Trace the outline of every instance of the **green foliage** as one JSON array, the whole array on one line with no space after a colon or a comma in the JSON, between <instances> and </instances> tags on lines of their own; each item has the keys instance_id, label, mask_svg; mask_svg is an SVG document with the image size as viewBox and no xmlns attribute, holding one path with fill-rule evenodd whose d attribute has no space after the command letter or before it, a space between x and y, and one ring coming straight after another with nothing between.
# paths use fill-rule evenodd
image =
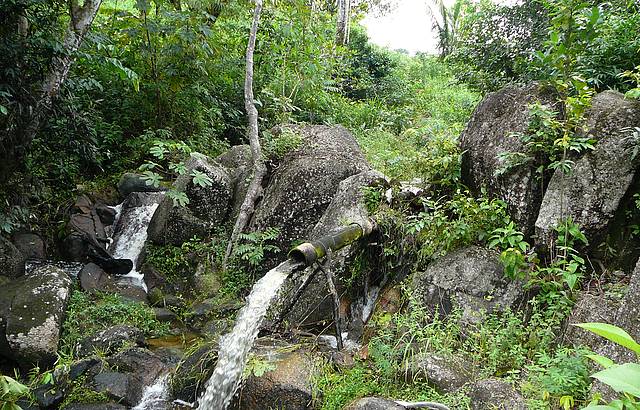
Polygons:
<instances>
[{"instance_id":1,"label":"green foliage","mask_svg":"<svg viewBox=\"0 0 640 410\"><path fill-rule=\"evenodd\" d=\"M407 222L408 232L415 235L419 245L419 255L424 261L442 256L450 251L463 246L486 241L494 230L502 226L509 221L506 211L506 205L502 200L485 198L475 199L466 192L458 190L452 197L430 198L421 199L424 210L417 215L410 215Z\"/></svg>"},{"instance_id":2,"label":"green foliage","mask_svg":"<svg viewBox=\"0 0 640 410\"><path fill-rule=\"evenodd\" d=\"M625 95L627 98L640 99L640 66L636 66L634 71L628 70L620 74L620 77L627 79L626 81L630 82L635 85L635 87L627 91Z\"/></svg>"},{"instance_id":3,"label":"green foliage","mask_svg":"<svg viewBox=\"0 0 640 410\"><path fill-rule=\"evenodd\" d=\"M262 377L266 373L273 371L277 368L276 364L269 361L256 355L251 354L247 362L242 375L243 379L247 379L252 375L256 377Z\"/></svg>"},{"instance_id":4,"label":"green foliage","mask_svg":"<svg viewBox=\"0 0 640 410\"><path fill-rule=\"evenodd\" d=\"M29 387L19 382L11 377L0 374L0 408L4 410L21 410L21 407L16 404L18 400L29 397L30 391Z\"/></svg>"},{"instance_id":5,"label":"green foliage","mask_svg":"<svg viewBox=\"0 0 640 410\"><path fill-rule=\"evenodd\" d=\"M503 228L498 228L493 231L491 236L487 245L490 248L497 248L501 250L500 258L505 267L505 275L513 279L519 275L525 264L525 256L530 246L524 239L524 234L516 229L515 225L512 221Z\"/></svg>"},{"instance_id":6,"label":"green foliage","mask_svg":"<svg viewBox=\"0 0 640 410\"><path fill-rule=\"evenodd\" d=\"M533 59L533 53L541 46L548 23L548 15L538 0L526 0L510 5L500 5L493 2L476 2L466 5L452 52L447 60L456 67L455 76L461 81L483 91L493 91L508 83L528 77L528 71Z\"/></svg>"},{"instance_id":7,"label":"green foliage","mask_svg":"<svg viewBox=\"0 0 640 410\"><path fill-rule=\"evenodd\" d=\"M606 405L598 405L599 398L595 399L587 408L634 410L640 409L640 365L633 363L617 364L607 358L596 355L590 356L597 363L604 367L604 369L591 375L620 394L621 398ZM622 329L612 325L604 323L584 323L576 325L582 328L592 332L630 350L640 357L640 346L627 332Z\"/></svg>"},{"instance_id":8,"label":"green foliage","mask_svg":"<svg viewBox=\"0 0 640 410\"><path fill-rule=\"evenodd\" d=\"M70 383L68 392L65 396L64 400L60 406L61 409L65 409L72 404L82 404L105 403L110 401L110 398L106 392L98 392L90 388L89 382L86 375L82 375Z\"/></svg>"},{"instance_id":9,"label":"green foliage","mask_svg":"<svg viewBox=\"0 0 640 410\"><path fill-rule=\"evenodd\" d=\"M262 135L262 142L261 142L264 154L269 159L278 161L283 159L286 154L300 147L303 141L302 137L290 129L285 129L276 136L274 136L271 132L265 131Z\"/></svg>"},{"instance_id":10,"label":"green foliage","mask_svg":"<svg viewBox=\"0 0 640 410\"><path fill-rule=\"evenodd\" d=\"M525 367L529 373L529 383L540 392L543 400L551 402L560 408L570 410L576 401L583 402L589 395L590 384L589 375L589 368L587 364L587 350L574 350L566 348L560 348L552 356L545 352L541 352L536 355L536 364Z\"/></svg>"},{"instance_id":11,"label":"green foliage","mask_svg":"<svg viewBox=\"0 0 640 410\"><path fill-rule=\"evenodd\" d=\"M234 256L248 262L253 267L257 267L262 261L266 252L276 253L280 252L280 248L272 243L279 236L280 232L278 228L268 228L261 232L241 233L239 236L239 242L234 249Z\"/></svg>"},{"instance_id":12,"label":"green foliage","mask_svg":"<svg viewBox=\"0 0 640 410\"><path fill-rule=\"evenodd\" d=\"M79 291L74 291L71 296L62 330L61 345L61 352L72 355L78 342L89 335L114 325L129 324L138 328L148 336L160 336L168 331L168 324L159 322L155 318L153 310L144 303L127 301L117 294L89 294Z\"/></svg>"},{"instance_id":13,"label":"green foliage","mask_svg":"<svg viewBox=\"0 0 640 410\"><path fill-rule=\"evenodd\" d=\"M582 117L591 97L591 92L587 89L581 96L567 99L567 104L571 103L577 105L569 107L569 113L573 118L559 119L559 113L538 102L529 105L529 122L526 133L512 135L520 138L525 144L525 152L511 153L501 153L499 157L503 165L496 172L496 176L501 176L508 173L512 170L525 164L530 164L534 166L538 177L543 178L548 170L561 169L564 173L569 173L574 162L567 157L568 153L580 154L588 150L593 150L595 141L589 138L576 136L576 131L582 127Z\"/></svg>"},{"instance_id":14,"label":"green foliage","mask_svg":"<svg viewBox=\"0 0 640 410\"><path fill-rule=\"evenodd\" d=\"M184 161L186 157L197 157L203 155L196 152L192 152L191 148L183 141L173 141L169 139L167 140L153 140L152 145L149 152L154 159L147 161L138 168L143 172L142 177L146 184L157 188L164 183L165 178L171 179L181 175L186 175L188 171ZM213 180L203 172L193 169L189 175L193 184L202 187L207 187L213 185ZM166 195L173 200L173 206L185 206L189 203L189 199L185 192L181 192L173 188L167 191ZM155 137L171 138L171 131L159 129L154 131L148 129L141 138L145 140L150 140Z\"/></svg>"}]
</instances>

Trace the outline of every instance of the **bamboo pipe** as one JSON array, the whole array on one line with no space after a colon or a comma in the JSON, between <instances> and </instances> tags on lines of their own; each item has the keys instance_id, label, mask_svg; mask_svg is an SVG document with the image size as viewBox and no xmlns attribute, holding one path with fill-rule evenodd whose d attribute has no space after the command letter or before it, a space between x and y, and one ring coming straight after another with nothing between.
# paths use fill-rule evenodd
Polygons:
<instances>
[{"instance_id":1,"label":"bamboo pipe","mask_svg":"<svg viewBox=\"0 0 640 410\"><path fill-rule=\"evenodd\" d=\"M370 222L366 224L353 223L334 232L324 236L314 241L303 243L295 247L289 252L288 256L293 259L299 262L304 262L306 266L310 265L326 256L329 250L334 251L338 250L365 236L368 236L373 230L374 224Z\"/></svg>"}]
</instances>

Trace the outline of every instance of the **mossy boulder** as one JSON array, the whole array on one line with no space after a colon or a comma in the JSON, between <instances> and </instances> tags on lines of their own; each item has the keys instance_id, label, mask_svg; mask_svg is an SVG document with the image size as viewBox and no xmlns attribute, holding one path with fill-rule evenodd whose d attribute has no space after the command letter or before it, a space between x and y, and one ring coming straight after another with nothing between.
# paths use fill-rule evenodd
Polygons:
<instances>
[{"instance_id":1,"label":"mossy boulder","mask_svg":"<svg viewBox=\"0 0 640 410\"><path fill-rule=\"evenodd\" d=\"M294 241L309 239L316 224L320 219L331 202L341 181L370 168L357 142L351 133L341 126L290 126L289 130L301 136L302 140L300 147L286 154L270 177L262 199L257 208L249 228L250 231L263 231L269 228L279 228L280 234L275 243L284 252L277 255L267 253L263 266L264 271L275 266Z\"/></svg>"},{"instance_id":2,"label":"mossy boulder","mask_svg":"<svg viewBox=\"0 0 640 410\"><path fill-rule=\"evenodd\" d=\"M526 153L525 142L517 135L525 132L529 124L529 105L538 102L549 108L559 110L556 92L535 83L523 87L510 85L498 91L488 94L477 107L460 138L460 145L462 153L462 182L476 195L480 195L483 188L490 196L500 198L506 202L510 214L520 228L528 235L533 233L534 225L542 199L543 191L542 183L536 179L536 164L530 162L499 175L505 164L499 155L506 153Z\"/></svg>"},{"instance_id":3,"label":"mossy boulder","mask_svg":"<svg viewBox=\"0 0 640 410\"><path fill-rule=\"evenodd\" d=\"M17 362L21 367L29 367L35 364L46 367L55 363L61 326L71 289L72 282L68 275L60 269L52 265L44 265L12 282L0 290L0 312L2 316L0 320L3 332L0 336L0 353L6 357Z\"/></svg>"},{"instance_id":4,"label":"mossy boulder","mask_svg":"<svg viewBox=\"0 0 640 410\"><path fill-rule=\"evenodd\" d=\"M416 272L413 277L411 286L414 294L422 304L427 311L433 314L437 311L441 315L448 315L455 307L462 310L461 326L480 323L486 314L503 311L510 308L516 309L524 299L525 295L522 281L509 279L504 274L504 267L496 251L476 246L471 246L450 253L440 258L428 266L424 272Z\"/></svg>"}]
</instances>

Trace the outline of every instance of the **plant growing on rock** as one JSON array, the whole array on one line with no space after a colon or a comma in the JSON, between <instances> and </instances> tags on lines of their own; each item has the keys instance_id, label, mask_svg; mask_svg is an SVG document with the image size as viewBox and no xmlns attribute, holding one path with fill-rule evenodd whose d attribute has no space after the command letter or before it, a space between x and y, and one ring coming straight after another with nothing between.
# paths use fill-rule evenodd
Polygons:
<instances>
[{"instance_id":1,"label":"plant growing on rock","mask_svg":"<svg viewBox=\"0 0 640 410\"><path fill-rule=\"evenodd\" d=\"M144 172L142 176L148 186L158 187L167 179L172 179L180 175L185 175L188 171L184 159L189 156L201 156L203 155L192 151L190 147L182 141L162 140L154 140L149 152L156 160L149 160L139 167L139 170ZM203 187L211 186L213 182L209 176L202 172L197 170L192 170L189 175L195 185ZM169 189L165 194L172 199L174 206L185 206L190 202L185 192L180 192L174 189ZM152 131L150 130L146 132L147 138L154 136L158 136L166 138L172 137L170 131L166 130L160 130Z\"/></svg>"}]
</instances>

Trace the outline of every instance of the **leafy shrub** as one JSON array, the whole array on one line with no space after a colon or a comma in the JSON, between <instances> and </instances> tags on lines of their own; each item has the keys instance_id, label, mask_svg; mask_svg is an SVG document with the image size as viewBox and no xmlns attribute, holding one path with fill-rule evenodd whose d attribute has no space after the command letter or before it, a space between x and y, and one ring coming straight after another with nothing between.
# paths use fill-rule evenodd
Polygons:
<instances>
[{"instance_id":1,"label":"leafy shrub","mask_svg":"<svg viewBox=\"0 0 640 410\"><path fill-rule=\"evenodd\" d=\"M636 410L640 405L640 365L636 363L615 364L611 359L598 355L589 355L587 356L605 369L591 375L620 394L621 398L613 401L607 405L597 405L599 398L597 398L586 408L601 409L623 409ZM576 325L582 328L605 338L610 341L630 350L640 357L640 346L628 333L616 326L604 323L584 323Z\"/></svg>"}]
</instances>

